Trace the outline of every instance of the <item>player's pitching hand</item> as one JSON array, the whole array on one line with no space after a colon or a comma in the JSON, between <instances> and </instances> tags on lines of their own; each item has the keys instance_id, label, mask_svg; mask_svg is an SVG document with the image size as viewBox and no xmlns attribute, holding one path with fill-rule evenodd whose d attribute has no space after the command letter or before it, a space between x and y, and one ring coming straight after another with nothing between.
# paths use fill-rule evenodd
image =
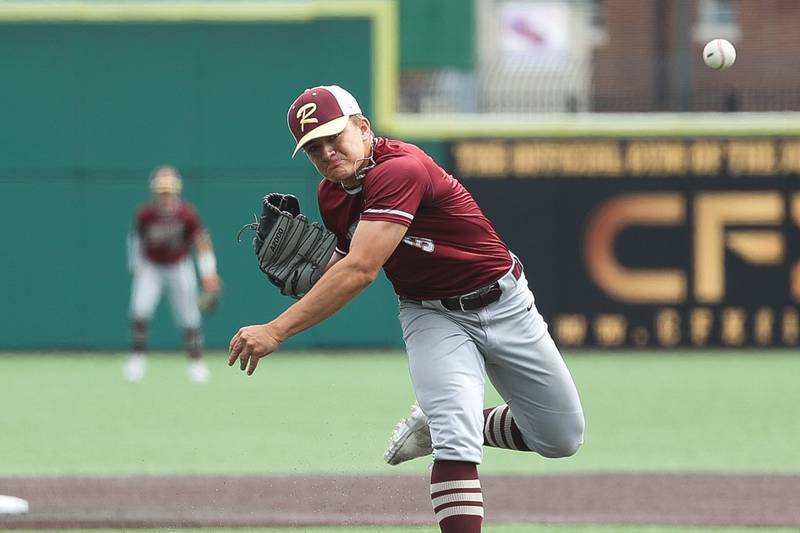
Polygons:
<instances>
[{"instance_id":1,"label":"player's pitching hand","mask_svg":"<svg viewBox=\"0 0 800 533\"><path fill-rule=\"evenodd\" d=\"M255 370L259 360L264 357L277 350L280 345L280 342L273 333L270 332L268 324L253 325L240 328L230 341L228 363L231 367L238 359L240 363L240 369L243 371L247 370L247 375L252 375Z\"/></svg>"}]
</instances>

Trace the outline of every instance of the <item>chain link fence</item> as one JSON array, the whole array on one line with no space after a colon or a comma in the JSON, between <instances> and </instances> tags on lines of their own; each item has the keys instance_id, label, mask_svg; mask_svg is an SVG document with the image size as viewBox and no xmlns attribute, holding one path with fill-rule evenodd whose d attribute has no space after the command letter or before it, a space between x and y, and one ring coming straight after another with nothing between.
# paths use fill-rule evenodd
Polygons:
<instances>
[{"instance_id":1,"label":"chain link fence","mask_svg":"<svg viewBox=\"0 0 800 533\"><path fill-rule=\"evenodd\" d=\"M534 0L524 1L476 0L476 64L472 70L449 69L401 72L400 111L408 113L485 113L518 115L550 113L800 111L800 34L795 27L800 18L800 2L794 0ZM722 72L705 67L701 57L704 44L712 38L727 38L738 48L736 65Z\"/></svg>"}]
</instances>

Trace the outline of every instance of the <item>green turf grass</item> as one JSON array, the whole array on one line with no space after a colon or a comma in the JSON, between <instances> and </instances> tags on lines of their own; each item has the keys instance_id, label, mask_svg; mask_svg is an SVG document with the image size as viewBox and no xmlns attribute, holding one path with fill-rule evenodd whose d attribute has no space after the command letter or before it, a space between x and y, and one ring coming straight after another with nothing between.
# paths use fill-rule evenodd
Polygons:
<instances>
[{"instance_id":1,"label":"green turf grass","mask_svg":"<svg viewBox=\"0 0 800 533\"><path fill-rule=\"evenodd\" d=\"M220 474L367 473L427 473L429 462L425 458L392 468L382 463L382 452L395 421L406 414L413 398L404 357L396 352L312 354L281 352L262 362L252 378L226 366L224 353L208 354L213 377L207 386L191 384L186 378L184 357L178 353L152 356L144 383L130 386L121 380L122 355L71 355L30 353L0 355L0 458L0 475ZM555 460L504 450L487 450L482 473L528 473L640 471L800 472L798 409L800 402L800 355L793 352L631 353L619 355L600 353L566 355L579 389L587 416L586 444L575 457ZM497 395L490 389L486 405L497 404Z\"/></svg>"},{"instance_id":2,"label":"green turf grass","mask_svg":"<svg viewBox=\"0 0 800 533\"><path fill-rule=\"evenodd\" d=\"M786 533L796 530L777 528L705 528L685 526L673 527L657 526L584 526L523 524L525 525L484 525L482 533ZM359 527L337 528L249 529L188 529L170 530L182 533L432 533L440 531L436 526L429 527ZM120 530L98 530L93 529L90 533L116 533ZM156 533L164 530L150 530L140 529L136 533ZM66 533L77 533L78 530L66 530Z\"/></svg>"}]
</instances>

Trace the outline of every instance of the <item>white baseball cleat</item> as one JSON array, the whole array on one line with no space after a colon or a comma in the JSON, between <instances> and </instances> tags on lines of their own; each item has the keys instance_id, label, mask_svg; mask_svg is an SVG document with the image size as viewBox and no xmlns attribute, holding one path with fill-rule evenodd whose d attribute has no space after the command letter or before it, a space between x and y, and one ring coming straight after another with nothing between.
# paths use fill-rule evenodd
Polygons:
<instances>
[{"instance_id":1,"label":"white baseball cleat","mask_svg":"<svg viewBox=\"0 0 800 533\"><path fill-rule=\"evenodd\" d=\"M28 501L18 497L4 495L0 495L0 514L21 514L29 512L29 505Z\"/></svg>"},{"instance_id":2,"label":"white baseball cleat","mask_svg":"<svg viewBox=\"0 0 800 533\"><path fill-rule=\"evenodd\" d=\"M396 465L412 459L429 455L433 453L430 431L428 424L428 419L416 402L412 407L411 414L396 425L384 455L384 460L391 465Z\"/></svg>"},{"instance_id":3,"label":"white baseball cleat","mask_svg":"<svg viewBox=\"0 0 800 533\"><path fill-rule=\"evenodd\" d=\"M141 382L145 374L146 366L146 360L144 355L140 354L130 354L128 357L123 370L125 381L132 383L136 383Z\"/></svg>"},{"instance_id":4,"label":"white baseball cleat","mask_svg":"<svg viewBox=\"0 0 800 533\"><path fill-rule=\"evenodd\" d=\"M191 360L189 364L187 371L190 381L197 383L206 383L209 381L210 373L205 361L201 360Z\"/></svg>"}]
</instances>

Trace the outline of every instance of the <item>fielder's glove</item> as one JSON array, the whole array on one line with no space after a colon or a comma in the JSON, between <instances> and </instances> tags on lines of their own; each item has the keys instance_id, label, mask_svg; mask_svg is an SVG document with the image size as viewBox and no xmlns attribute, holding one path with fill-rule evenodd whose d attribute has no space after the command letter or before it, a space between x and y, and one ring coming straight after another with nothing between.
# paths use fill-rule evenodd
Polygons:
<instances>
[{"instance_id":1,"label":"fielder's glove","mask_svg":"<svg viewBox=\"0 0 800 533\"><path fill-rule=\"evenodd\" d=\"M322 275L335 249L336 243L336 236L318 223L310 223L305 215L301 214L298 200L295 196L276 193L270 193L264 197L261 215L256 222L242 227L255 230L256 234L253 240L253 247L258 259L259 267L267 276L270 282L279 288L282 294L298 299L305 295Z\"/></svg>"},{"instance_id":2,"label":"fielder's glove","mask_svg":"<svg viewBox=\"0 0 800 533\"><path fill-rule=\"evenodd\" d=\"M220 296L219 291L207 291L203 290L198 296L198 307L202 314L210 314L215 310L219 302Z\"/></svg>"}]
</instances>

